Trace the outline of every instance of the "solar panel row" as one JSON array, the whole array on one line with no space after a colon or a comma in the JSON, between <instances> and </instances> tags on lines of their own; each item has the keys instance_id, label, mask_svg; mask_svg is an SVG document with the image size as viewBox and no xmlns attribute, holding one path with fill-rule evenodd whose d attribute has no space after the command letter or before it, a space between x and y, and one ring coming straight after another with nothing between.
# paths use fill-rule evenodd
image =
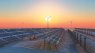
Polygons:
<instances>
[{"instance_id":1,"label":"solar panel row","mask_svg":"<svg viewBox=\"0 0 95 53\"><path fill-rule=\"evenodd\" d=\"M45 34L49 34L47 35L52 34L50 36L54 34L52 33L56 33L58 31L55 31L60 29L55 28L57 29L53 28L55 29L49 29L43 28L45 29L37 28L31 28L33 29L29 28L25 28L27 29L0 29L0 46L10 43L14 41L22 40L24 36L25 37L32 36L34 35L38 38L44 38L44 39L48 37L50 37Z\"/></svg>"},{"instance_id":2,"label":"solar panel row","mask_svg":"<svg viewBox=\"0 0 95 53\"><path fill-rule=\"evenodd\" d=\"M77 41L80 45L81 46L88 52L91 53L95 52L95 29L89 29L85 28L87 29L83 28L76 28L73 32L75 40L77 40Z\"/></svg>"}]
</instances>

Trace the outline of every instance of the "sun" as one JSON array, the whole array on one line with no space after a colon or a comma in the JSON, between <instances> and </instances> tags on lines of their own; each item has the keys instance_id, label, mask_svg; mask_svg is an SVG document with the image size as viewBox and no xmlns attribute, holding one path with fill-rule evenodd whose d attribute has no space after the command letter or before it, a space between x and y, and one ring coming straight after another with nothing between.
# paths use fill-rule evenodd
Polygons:
<instances>
[{"instance_id":1,"label":"sun","mask_svg":"<svg viewBox=\"0 0 95 53\"><path fill-rule=\"evenodd\" d=\"M45 19L46 22L50 22L51 20L51 16L46 16Z\"/></svg>"}]
</instances>

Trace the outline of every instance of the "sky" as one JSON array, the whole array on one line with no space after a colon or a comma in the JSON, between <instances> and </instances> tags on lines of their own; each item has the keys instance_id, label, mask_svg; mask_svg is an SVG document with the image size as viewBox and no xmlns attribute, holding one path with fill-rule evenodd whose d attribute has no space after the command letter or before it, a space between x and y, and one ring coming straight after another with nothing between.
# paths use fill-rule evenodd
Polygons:
<instances>
[{"instance_id":1,"label":"sky","mask_svg":"<svg viewBox=\"0 0 95 53\"><path fill-rule=\"evenodd\" d=\"M47 26L46 22L45 17L50 16L51 16L51 21L49 23L49 27L58 27L56 28L63 27L67 27L65 28L71 27L75 28L75 27L79 28L77 27L82 28L95 28L95 0L0 0L0 28L46 28Z\"/></svg>"}]
</instances>

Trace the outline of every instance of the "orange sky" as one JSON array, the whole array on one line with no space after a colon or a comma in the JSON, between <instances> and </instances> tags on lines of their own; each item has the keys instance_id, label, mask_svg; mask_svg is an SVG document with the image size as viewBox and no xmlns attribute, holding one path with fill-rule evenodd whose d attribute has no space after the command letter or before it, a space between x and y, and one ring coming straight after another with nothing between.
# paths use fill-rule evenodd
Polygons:
<instances>
[{"instance_id":1,"label":"orange sky","mask_svg":"<svg viewBox=\"0 0 95 53\"><path fill-rule=\"evenodd\" d=\"M9 4L10 2L7 4L1 3L5 5L0 9L0 28L42 28L47 26L46 24L45 17L47 16L51 16L50 27L71 27L71 20L72 22L72 27L76 27L87 28L95 28L95 13L94 9L92 12L91 8L92 10L91 6L88 10L88 7L82 6L81 3L75 4L77 3L73 4L63 4L65 3L60 4L54 1L55 0L49 1L47 1L47 0L43 2L40 0L41 1L37 3L33 2L36 4L31 4L31 2L29 3L28 1L27 3L23 1L23 3L19 3L13 2L16 4L11 3L13 4ZM4 2L6 3L5 0ZM20 2L19 0L18 2ZM18 4L20 5L17 5Z\"/></svg>"}]
</instances>

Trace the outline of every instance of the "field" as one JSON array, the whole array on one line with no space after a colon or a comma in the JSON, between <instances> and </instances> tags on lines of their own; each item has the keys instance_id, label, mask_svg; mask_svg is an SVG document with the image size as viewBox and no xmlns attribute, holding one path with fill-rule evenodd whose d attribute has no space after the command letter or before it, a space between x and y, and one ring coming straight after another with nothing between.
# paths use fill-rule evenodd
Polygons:
<instances>
[{"instance_id":1,"label":"field","mask_svg":"<svg viewBox=\"0 0 95 53\"><path fill-rule=\"evenodd\" d=\"M0 29L0 53L94 53L95 51L95 29L83 28L74 28L73 30L71 29L55 28L19 28L17 29Z\"/></svg>"}]
</instances>

